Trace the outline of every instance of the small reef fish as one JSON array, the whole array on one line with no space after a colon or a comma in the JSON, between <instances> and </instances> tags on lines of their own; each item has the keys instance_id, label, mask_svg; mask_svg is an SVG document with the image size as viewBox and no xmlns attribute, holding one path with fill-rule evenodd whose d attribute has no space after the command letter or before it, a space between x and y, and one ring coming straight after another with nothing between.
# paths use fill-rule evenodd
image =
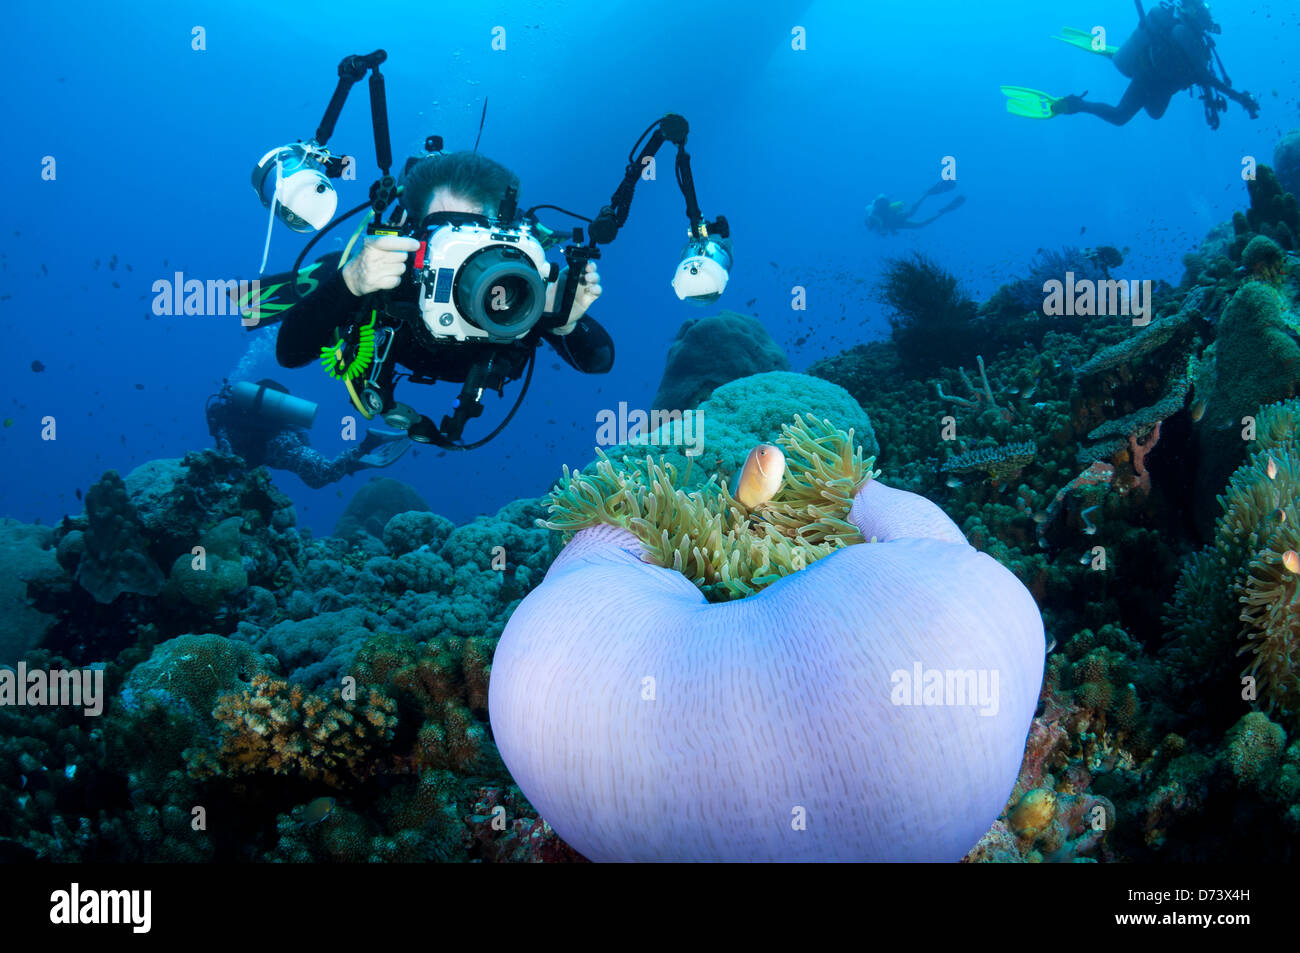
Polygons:
<instances>
[{"instance_id":1,"label":"small reef fish","mask_svg":"<svg viewBox=\"0 0 1300 953\"><path fill-rule=\"evenodd\" d=\"M1282 561L1285 568L1291 573L1300 575L1300 555L1294 550L1289 550L1283 554Z\"/></svg>"},{"instance_id":2,"label":"small reef fish","mask_svg":"<svg viewBox=\"0 0 1300 953\"><path fill-rule=\"evenodd\" d=\"M733 495L745 507L752 510L771 500L780 487L785 471L785 458L780 448L772 445L761 445L751 450L741 471Z\"/></svg>"},{"instance_id":3,"label":"small reef fish","mask_svg":"<svg viewBox=\"0 0 1300 953\"><path fill-rule=\"evenodd\" d=\"M322 822L332 814L337 803L334 797L323 796L315 799L305 806L300 823L304 826L313 826Z\"/></svg>"},{"instance_id":4,"label":"small reef fish","mask_svg":"<svg viewBox=\"0 0 1300 953\"><path fill-rule=\"evenodd\" d=\"M1276 480L1278 472L1278 467L1275 459L1271 456L1269 456L1266 466L1266 475L1271 480Z\"/></svg>"}]
</instances>

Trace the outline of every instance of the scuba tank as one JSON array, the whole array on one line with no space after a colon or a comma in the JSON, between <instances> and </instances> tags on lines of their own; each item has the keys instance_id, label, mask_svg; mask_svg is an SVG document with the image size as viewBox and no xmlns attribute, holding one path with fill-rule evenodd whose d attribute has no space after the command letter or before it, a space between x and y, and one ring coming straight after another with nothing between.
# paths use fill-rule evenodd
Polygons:
<instances>
[{"instance_id":1,"label":"scuba tank","mask_svg":"<svg viewBox=\"0 0 1300 953\"><path fill-rule=\"evenodd\" d=\"M1160 39L1166 38L1174 23L1173 11L1164 3L1149 13L1144 11L1139 0L1137 6L1139 21L1137 29L1119 48L1113 58L1113 63L1123 76L1129 79L1135 78L1139 73L1152 66L1154 49Z\"/></svg>"},{"instance_id":2,"label":"scuba tank","mask_svg":"<svg viewBox=\"0 0 1300 953\"><path fill-rule=\"evenodd\" d=\"M244 381L234 383L231 387L231 402L237 410L265 426L277 429L284 427L312 428L318 408L316 403L292 396L283 386L273 381L265 379L256 383Z\"/></svg>"}]
</instances>

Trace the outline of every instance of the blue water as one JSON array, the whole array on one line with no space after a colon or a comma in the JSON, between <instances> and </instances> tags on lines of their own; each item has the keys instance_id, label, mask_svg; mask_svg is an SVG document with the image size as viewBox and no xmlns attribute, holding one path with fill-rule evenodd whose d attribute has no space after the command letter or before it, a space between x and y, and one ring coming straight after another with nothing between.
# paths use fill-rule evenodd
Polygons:
<instances>
[{"instance_id":1,"label":"blue water","mask_svg":"<svg viewBox=\"0 0 1300 953\"><path fill-rule=\"evenodd\" d=\"M1136 16L1127 1L966 3L948 0L920 5L884 3L489 3L447 4L255 3L9 4L0 41L8 87L1 99L6 213L0 240L0 310L6 332L0 367L6 381L0 514L48 523L82 508L75 496L103 474L209 445L202 403L241 362L253 377L272 376L321 406L312 444L329 455L347 448L335 422L350 410L343 391L316 366L286 371L231 318L148 317L152 283L181 269L188 277L254 277L261 258L267 216L248 184L251 167L270 147L312 135L332 90L340 58L382 47L396 163L438 132L452 149L472 147L485 97L491 98L480 150L518 172L523 206L549 202L593 216L618 185L629 148L646 125L670 110L687 116L696 183L705 214L731 220L737 259L722 307L758 315L798 368L888 330L870 290L886 257L917 249L934 256L980 298L1023 271L1040 247L1127 245L1126 277L1179 280L1182 258L1210 227L1244 205L1243 156L1270 162L1274 142L1298 121L1295 53L1300 11L1293 2L1218 4L1219 48L1235 85L1258 95L1264 110L1256 122L1232 105L1217 133L1206 128L1198 101L1180 95L1160 123L1141 116L1122 129L1088 118L1037 123L1006 115L998 85L1008 83L1116 102L1126 82L1107 62L1049 39L1062 26L1107 26L1112 45L1123 41ZM658 181L640 184L627 227L599 261L605 293L591 312L613 333L619 355L611 375L584 378L542 349L529 399L505 433L485 449L443 456L424 448L384 472L413 484L435 509L459 521L546 490L563 464L590 460L598 411L624 402L644 408L656 390L668 346L682 321L708 312L679 302L668 286L686 224L665 148ZM929 229L886 238L863 228L863 206L880 191L909 201L937 179L943 156L954 156L965 207ZM359 204L376 172L364 83L355 88L330 145L361 160L356 182L340 183L340 209ZM326 534L365 473L317 492L276 471L305 525ZM305 239L277 225L268 270L288 268ZM405 383L397 394L438 417L455 389L424 393ZM512 389L466 432L470 440L494 426L515 396ZM793 285L809 289L802 325L789 303ZM495 25L506 27L507 51L489 49ZM807 51L790 49L794 26L807 29ZM193 27L206 30L206 51L191 50ZM351 229L341 227L319 247L336 249ZM41 440L42 419L54 418L58 439ZM56 179L41 179L44 156L55 158Z\"/></svg>"}]
</instances>

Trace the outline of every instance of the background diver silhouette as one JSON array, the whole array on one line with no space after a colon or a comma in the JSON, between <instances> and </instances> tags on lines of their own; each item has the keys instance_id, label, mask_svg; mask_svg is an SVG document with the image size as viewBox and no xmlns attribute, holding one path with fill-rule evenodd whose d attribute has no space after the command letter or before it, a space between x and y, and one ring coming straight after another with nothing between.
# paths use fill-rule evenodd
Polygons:
<instances>
[{"instance_id":1,"label":"background diver silhouette","mask_svg":"<svg viewBox=\"0 0 1300 953\"><path fill-rule=\"evenodd\" d=\"M951 191L956 188L956 182L952 180L942 180L929 189L908 209L904 202L892 201L883 193L877 196L867 208L865 223L870 230L883 234L892 234L903 229L915 229L929 225L942 216L960 207L966 201L964 196L956 197L938 212L926 219L913 222L912 217L928 197Z\"/></svg>"}]
</instances>

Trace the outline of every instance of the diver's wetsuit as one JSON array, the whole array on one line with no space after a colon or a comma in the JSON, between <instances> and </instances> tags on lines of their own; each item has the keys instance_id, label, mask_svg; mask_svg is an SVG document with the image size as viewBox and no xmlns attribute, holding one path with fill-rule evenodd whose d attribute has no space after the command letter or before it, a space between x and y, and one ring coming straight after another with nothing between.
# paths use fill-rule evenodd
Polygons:
<instances>
[{"instance_id":1,"label":"diver's wetsuit","mask_svg":"<svg viewBox=\"0 0 1300 953\"><path fill-rule=\"evenodd\" d=\"M1172 8L1162 5L1146 13L1138 28L1114 56L1115 65L1132 81L1118 105L1090 102L1077 95L1066 96L1060 101L1059 112L1065 114L1088 113L1118 126L1126 124L1143 108L1152 119L1162 119L1174 94L1198 85L1224 93L1255 114L1258 108L1249 96L1231 88L1218 79L1211 67L1212 49L1203 31L1181 19Z\"/></svg>"},{"instance_id":2,"label":"diver's wetsuit","mask_svg":"<svg viewBox=\"0 0 1300 953\"><path fill-rule=\"evenodd\" d=\"M310 447L305 433L298 429L266 427L223 400L210 405L207 416L209 428L219 450L240 456L252 467L263 465L296 473L310 488L319 489L363 468L358 459L362 453L359 447L347 451L331 460Z\"/></svg>"},{"instance_id":3,"label":"diver's wetsuit","mask_svg":"<svg viewBox=\"0 0 1300 953\"><path fill-rule=\"evenodd\" d=\"M468 368L479 360L494 355L516 363L521 370L527 360L529 347L523 343L497 344L435 340L427 333L415 304L392 303L389 308L402 311L403 320L397 331L387 377L391 380L393 364L401 364L420 377L462 383ZM347 286L340 271L336 271L286 313L280 324L276 350L278 362L284 367L300 367L320 358L321 350L334 342L337 328L362 307L363 298L355 296ZM607 331L588 315L583 317L569 334L562 336L547 332L542 335L566 363L585 374L606 373L612 366L615 348Z\"/></svg>"}]
</instances>

